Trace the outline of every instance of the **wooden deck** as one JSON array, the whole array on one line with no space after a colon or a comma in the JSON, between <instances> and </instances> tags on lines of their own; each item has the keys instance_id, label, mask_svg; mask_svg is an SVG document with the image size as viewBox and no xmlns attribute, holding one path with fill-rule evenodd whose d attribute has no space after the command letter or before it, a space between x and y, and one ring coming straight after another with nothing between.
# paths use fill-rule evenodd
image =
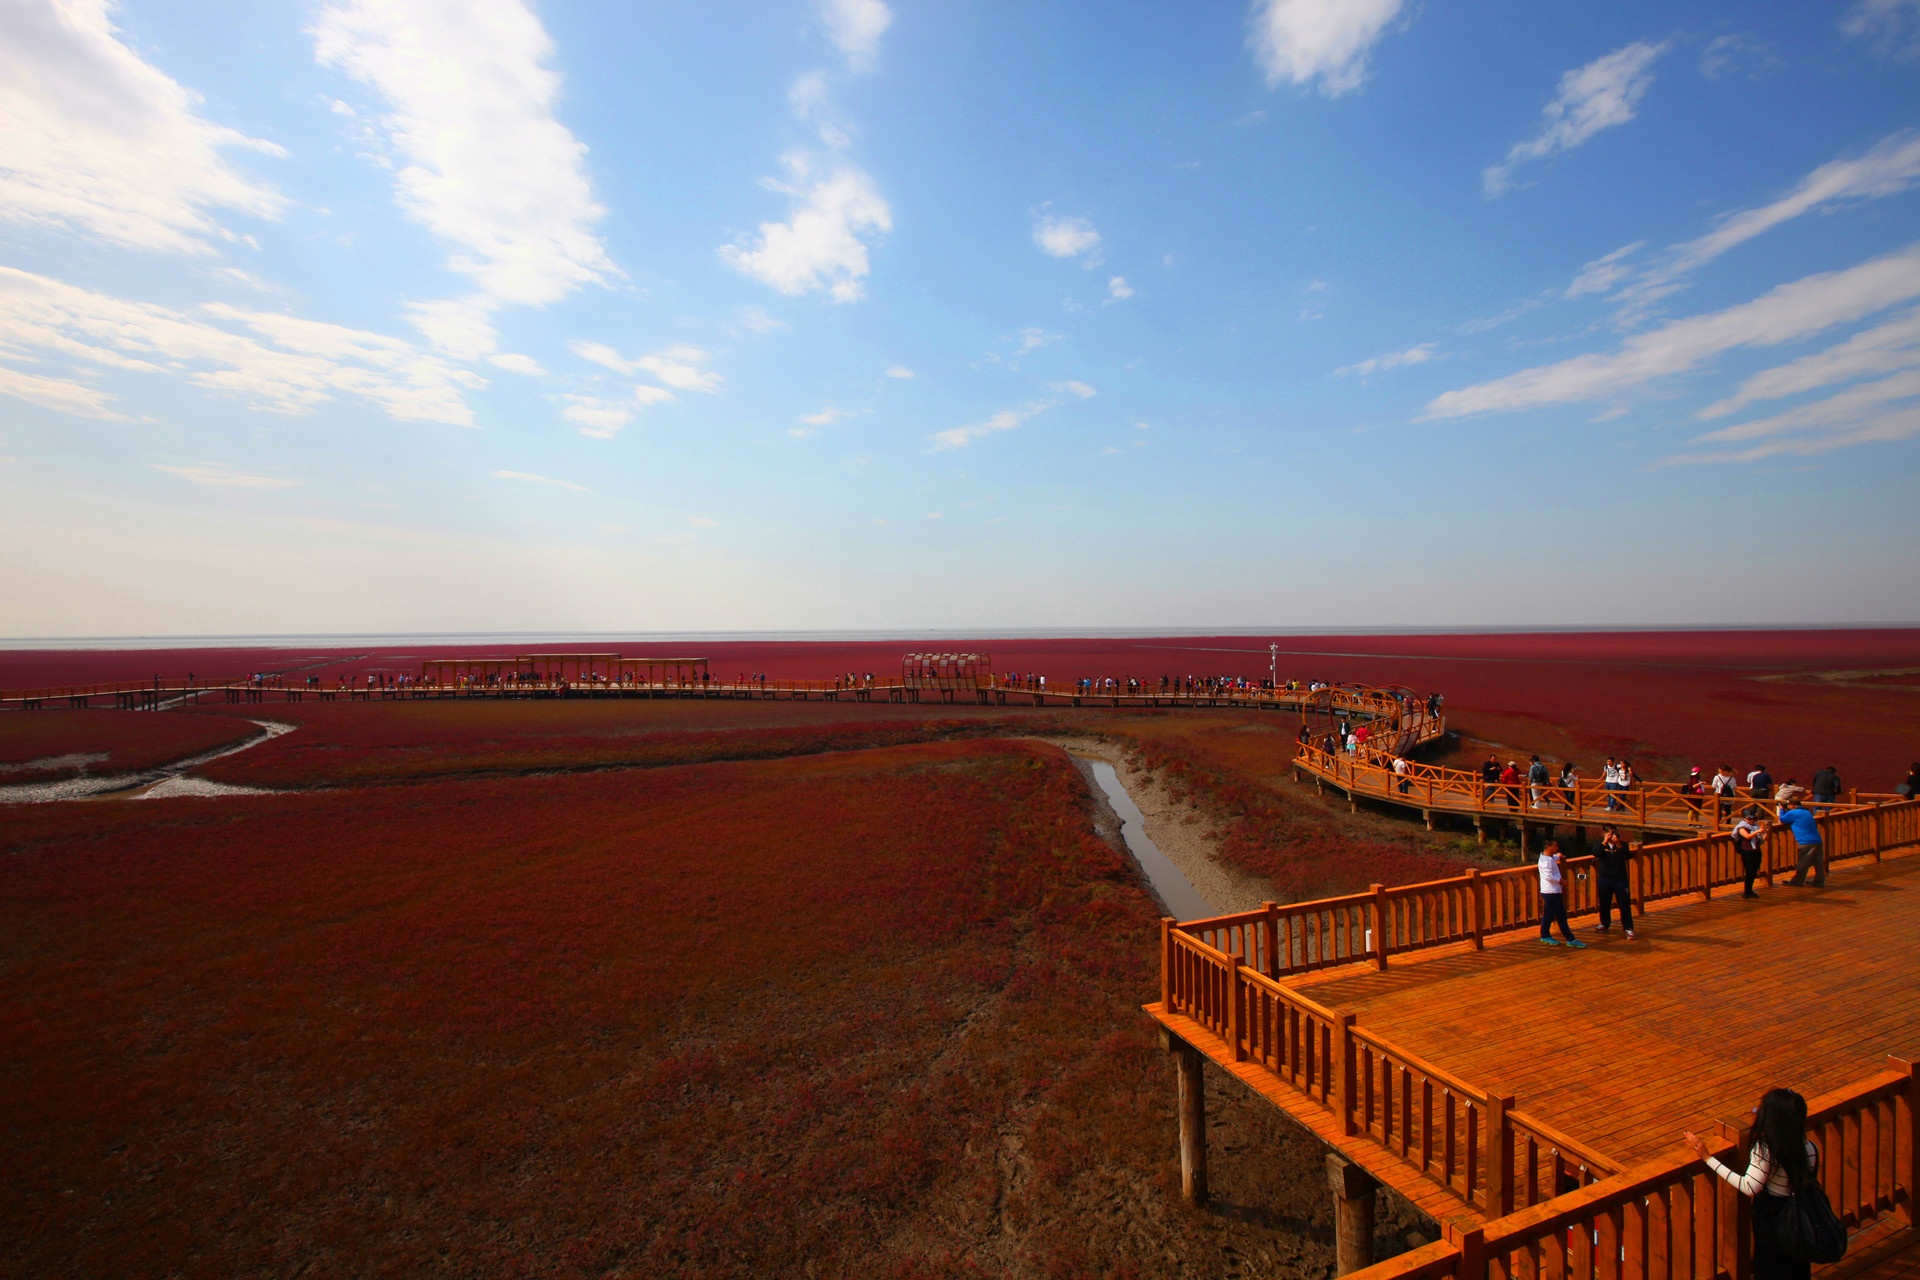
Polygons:
<instances>
[{"instance_id":1,"label":"wooden deck","mask_svg":"<svg viewBox=\"0 0 1920 1280\"><path fill-rule=\"evenodd\" d=\"M1881 1069L1889 1053L1913 1057L1920 1045L1920 856L1897 856L1877 864L1853 862L1834 870L1825 889L1774 887L1756 901L1727 896L1654 910L1636 921L1638 941L1594 933L1591 918L1579 922L1586 951L1544 945L1531 935L1511 935L1483 951L1411 957L1385 972L1326 971L1301 977L1294 985L1324 1006L1350 1011L1401 1046L1493 1091L1519 1095L1530 1112L1627 1165L1673 1151L1683 1128L1708 1131L1714 1120L1742 1118L1769 1086L1786 1085L1811 1098Z\"/></svg>"}]
</instances>

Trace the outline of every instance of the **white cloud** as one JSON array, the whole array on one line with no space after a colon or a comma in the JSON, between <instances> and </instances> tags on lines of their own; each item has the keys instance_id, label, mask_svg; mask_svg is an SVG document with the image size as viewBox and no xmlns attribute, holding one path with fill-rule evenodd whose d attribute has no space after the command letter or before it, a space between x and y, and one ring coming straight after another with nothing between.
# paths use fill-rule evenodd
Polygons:
<instances>
[{"instance_id":1,"label":"white cloud","mask_svg":"<svg viewBox=\"0 0 1920 1280\"><path fill-rule=\"evenodd\" d=\"M1130 299L1135 294L1135 290L1129 286L1124 277L1116 275L1110 279L1108 284L1109 292L1108 303Z\"/></svg>"},{"instance_id":2,"label":"white cloud","mask_svg":"<svg viewBox=\"0 0 1920 1280\"><path fill-rule=\"evenodd\" d=\"M917 378L915 370L899 365L888 367L884 375L889 378L906 380Z\"/></svg>"},{"instance_id":3,"label":"white cloud","mask_svg":"<svg viewBox=\"0 0 1920 1280\"><path fill-rule=\"evenodd\" d=\"M1645 245L1645 241L1636 241L1586 264L1564 292L1564 298L1572 299L1593 293L1604 292L1634 273L1635 268L1625 265L1622 259L1630 256Z\"/></svg>"},{"instance_id":4,"label":"white cloud","mask_svg":"<svg viewBox=\"0 0 1920 1280\"><path fill-rule=\"evenodd\" d=\"M77 382L27 373L0 365L0 394L77 416L111 420L124 420L124 416L107 407L114 397L96 388Z\"/></svg>"},{"instance_id":5,"label":"white cloud","mask_svg":"<svg viewBox=\"0 0 1920 1280\"><path fill-rule=\"evenodd\" d=\"M830 425L849 416L847 412L841 409L829 407L815 413L803 416L799 419L802 423L815 427Z\"/></svg>"},{"instance_id":6,"label":"white cloud","mask_svg":"<svg viewBox=\"0 0 1920 1280\"><path fill-rule=\"evenodd\" d=\"M491 474L496 478L535 483L562 488L578 492L592 492L587 486L562 480L514 470L498 470Z\"/></svg>"},{"instance_id":7,"label":"white cloud","mask_svg":"<svg viewBox=\"0 0 1920 1280\"><path fill-rule=\"evenodd\" d=\"M634 386L629 398L618 400L574 394L563 397L568 403L562 415L577 424L581 434L594 438L611 439L630 421L637 410L672 399L671 393L651 385L639 384Z\"/></svg>"},{"instance_id":8,"label":"white cloud","mask_svg":"<svg viewBox=\"0 0 1920 1280\"><path fill-rule=\"evenodd\" d=\"M1019 331L1020 342L1017 354L1024 355L1063 339L1065 335L1057 333L1049 333L1037 327L1029 327Z\"/></svg>"},{"instance_id":9,"label":"white cloud","mask_svg":"<svg viewBox=\"0 0 1920 1280\"><path fill-rule=\"evenodd\" d=\"M1270 89L1285 81L1302 87L1316 84L1322 94L1333 98L1358 88L1365 78L1368 57L1374 45L1385 35L1404 9L1404 0L1256 0L1251 9L1249 43Z\"/></svg>"},{"instance_id":10,"label":"white cloud","mask_svg":"<svg viewBox=\"0 0 1920 1280\"><path fill-rule=\"evenodd\" d=\"M1511 187L1511 172L1521 164L1579 146L1604 129L1632 121L1638 103L1652 82L1651 65L1669 46L1635 42L1564 74L1554 99L1544 108L1541 130L1534 136L1513 145L1504 161L1483 171L1483 185L1488 198L1498 197Z\"/></svg>"},{"instance_id":11,"label":"white cloud","mask_svg":"<svg viewBox=\"0 0 1920 1280\"><path fill-rule=\"evenodd\" d=\"M687 391L714 392L723 380L718 374L701 371L697 366L709 359L709 353L700 348L682 344L630 360L623 357L613 348L597 342L575 340L569 345L577 356L621 374L649 373L668 386ZM671 398L662 393L660 398Z\"/></svg>"},{"instance_id":12,"label":"white cloud","mask_svg":"<svg viewBox=\"0 0 1920 1280\"><path fill-rule=\"evenodd\" d=\"M818 434L814 428L804 427L790 428L786 431L791 437L798 438L805 438Z\"/></svg>"},{"instance_id":13,"label":"white cloud","mask_svg":"<svg viewBox=\"0 0 1920 1280\"><path fill-rule=\"evenodd\" d=\"M1834 325L1854 321L1920 295L1920 243L1848 269L1813 275L1779 286L1751 302L1673 322L1626 339L1614 354L1587 354L1444 394L1427 403L1421 420L1445 419L1486 412L1505 412L1595 400L1619 394L1692 369L1726 351L1744 347L1767 347L1810 336Z\"/></svg>"},{"instance_id":14,"label":"white cloud","mask_svg":"<svg viewBox=\"0 0 1920 1280\"><path fill-rule=\"evenodd\" d=\"M221 303L204 303L193 313L107 296L15 269L0 267L0 359L29 363L53 356L96 367L180 377L199 387L235 397L260 410L301 415L344 393L372 402L396 420L474 425L460 390L484 388L485 380L401 339L280 314L246 310ZM91 403L79 396L69 411L101 417L108 397L93 391ZM42 387L38 404L59 390ZM211 320L225 321L252 334L222 327Z\"/></svg>"},{"instance_id":15,"label":"white cloud","mask_svg":"<svg viewBox=\"0 0 1920 1280\"><path fill-rule=\"evenodd\" d=\"M1744 70L1750 79L1758 79L1767 72L1784 65L1767 44L1750 36L1727 34L1711 40L1703 51L1699 66L1702 75L1713 80L1721 79Z\"/></svg>"},{"instance_id":16,"label":"white cloud","mask_svg":"<svg viewBox=\"0 0 1920 1280\"><path fill-rule=\"evenodd\" d=\"M232 471L220 466L172 466L155 464L155 469L172 474L198 485L259 490L274 490L292 487L300 483L296 480L247 474Z\"/></svg>"},{"instance_id":17,"label":"white cloud","mask_svg":"<svg viewBox=\"0 0 1920 1280\"><path fill-rule=\"evenodd\" d=\"M740 321L746 328L755 333L763 334L790 328L788 324L769 315L764 309L757 306L747 306L740 309Z\"/></svg>"},{"instance_id":18,"label":"white cloud","mask_svg":"<svg viewBox=\"0 0 1920 1280\"><path fill-rule=\"evenodd\" d=\"M195 112L195 95L147 63L120 41L108 15L108 0L11 0L0 23L0 216L19 224L60 226L130 248L202 254L213 252L207 238L221 231L208 212L222 209L262 218L278 217L285 201L230 166L221 151L238 147L284 157L282 148L207 122Z\"/></svg>"},{"instance_id":19,"label":"white cloud","mask_svg":"<svg viewBox=\"0 0 1920 1280\"><path fill-rule=\"evenodd\" d=\"M720 522L715 519L697 516L688 517L688 523L694 527L705 528L717 527Z\"/></svg>"},{"instance_id":20,"label":"white cloud","mask_svg":"<svg viewBox=\"0 0 1920 1280\"><path fill-rule=\"evenodd\" d=\"M1400 351L1382 354L1335 370L1335 375L1341 377L1356 376L1364 381L1375 373L1399 367L1426 363L1436 358L1435 349L1436 344L1430 342L1417 345Z\"/></svg>"},{"instance_id":21,"label":"white cloud","mask_svg":"<svg viewBox=\"0 0 1920 1280\"><path fill-rule=\"evenodd\" d=\"M1051 256L1066 259L1089 256L1088 266L1092 266L1103 239L1091 221L1085 217L1054 215L1042 208L1033 212L1032 236L1036 245Z\"/></svg>"},{"instance_id":22,"label":"white cloud","mask_svg":"<svg viewBox=\"0 0 1920 1280\"><path fill-rule=\"evenodd\" d=\"M1004 410L979 422L938 432L928 437L934 444L934 451L943 451L963 447L985 436L1018 428L1033 417L1051 407L1055 401L1032 401L1018 408Z\"/></svg>"},{"instance_id":23,"label":"white cloud","mask_svg":"<svg viewBox=\"0 0 1920 1280\"><path fill-rule=\"evenodd\" d=\"M1244 114L1232 123L1237 127L1248 127L1265 122L1268 118L1268 113L1264 110L1255 110Z\"/></svg>"},{"instance_id":24,"label":"white cloud","mask_svg":"<svg viewBox=\"0 0 1920 1280\"><path fill-rule=\"evenodd\" d=\"M497 367L513 372L531 376L544 376L547 370L531 357L520 354L504 353L488 356L489 362Z\"/></svg>"},{"instance_id":25,"label":"white cloud","mask_svg":"<svg viewBox=\"0 0 1920 1280\"><path fill-rule=\"evenodd\" d=\"M1151 429L1151 424L1144 421L1138 421L1134 423L1135 429L1143 431Z\"/></svg>"},{"instance_id":26,"label":"white cloud","mask_svg":"<svg viewBox=\"0 0 1920 1280\"><path fill-rule=\"evenodd\" d=\"M829 37L846 62L849 70L862 73L871 69L877 56L880 39L893 20L891 10L880 0L821 0L821 15Z\"/></svg>"},{"instance_id":27,"label":"white cloud","mask_svg":"<svg viewBox=\"0 0 1920 1280\"><path fill-rule=\"evenodd\" d=\"M1077 381L1064 381L1050 384L1050 389L1063 394L1071 394L1082 399L1093 398L1097 393L1097 389L1083 382Z\"/></svg>"},{"instance_id":28,"label":"white cloud","mask_svg":"<svg viewBox=\"0 0 1920 1280\"><path fill-rule=\"evenodd\" d=\"M550 65L554 44L539 20L521 0L345 0L322 10L313 30L318 62L341 70L382 96L389 110L378 119L381 136L403 165L396 174L398 201L407 214L459 250L448 266L474 280L482 296L475 305L546 305L582 286L619 275L592 228L605 212L594 199L586 167L586 147L553 116L562 81Z\"/></svg>"},{"instance_id":29,"label":"white cloud","mask_svg":"<svg viewBox=\"0 0 1920 1280\"><path fill-rule=\"evenodd\" d=\"M1872 40L1880 53L1903 61L1920 57L1920 0L1857 0L1840 19L1839 28L1847 36Z\"/></svg>"},{"instance_id":30,"label":"white cloud","mask_svg":"<svg viewBox=\"0 0 1920 1280\"><path fill-rule=\"evenodd\" d=\"M1667 465L1692 463L1752 461L1780 454L1815 455L1854 445L1901 440L1920 434L1920 369L1911 369L1901 374L1864 384L1772 417L1746 422L1701 436L1693 443L1722 445L1761 441L1745 449L1683 453L1663 460Z\"/></svg>"},{"instance_id":31,"label":"white cloud","mask_svg":"<svg viewBox=\"0 0 1920 1280\"><path fill-rule=\"evenodd\" d=\"M1872 329L1865 330L1830 348L1750 376L1729 396L1705 408L1697 416L1703 419L1723 417L1757 401L1782 398L1866 376L1884 374L1920 366L1920 309L1914 309Z\"/></svg>"},{"instance_id":32,"label":"white cloud","mask_svg":"<svg viewBox=\"0 0 1920 1280\"><path fill-rule=\"evenodd\" d=\"M476 362L497 349L497 336L491 320L492 305L488 299L481 297L456 300L445 300L408 304L409 321L431 345L457 359Z\"/></svg>"},{"instance_id":33,"label":"white cloud","mask_svg":"<svg viewBox=\"0 0 1920 1280\"><path fill-rule=\"evenodd\" d=\"M791 296L825 288L834 300L847 303L861 298L870 268L867 239L892 231L891 211L868 174L854 165L841 163L824 174L816 174L814 162L801 152L789 152L782 160L789 179L766 185L791 197L794 206L787 222L762 222L754 239L722 247L722 257L737 270Z\"/></svg>"}]
</instances>

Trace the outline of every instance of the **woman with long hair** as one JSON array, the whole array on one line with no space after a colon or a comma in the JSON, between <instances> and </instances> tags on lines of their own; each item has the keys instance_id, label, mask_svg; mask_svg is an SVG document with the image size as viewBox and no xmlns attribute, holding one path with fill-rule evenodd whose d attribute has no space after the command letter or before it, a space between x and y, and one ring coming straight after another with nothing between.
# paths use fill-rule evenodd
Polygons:
<instances>
[{"instance_id":1,"label":"woman with long hair","mask_svg":"<svg viewBox=\"0 0 1920 1280\"><path fill-rule=\"evenodd\" d=\"M1773 1088L1755 1109L1754 1137L1745 1174L1740 1174L1708 1155L1705 1142L1690 1131L1684 1134L1684 1141L1720 1177L1753 1200L1753 1280L1810 1280L1812 1263L1783 1254L1776 1245L1777 1224L1794 1193L1818 1171L1818 1149L1805 1135L1807 1110L1804 1098L1790 1089Z\"/></svg>"}]
</instances>

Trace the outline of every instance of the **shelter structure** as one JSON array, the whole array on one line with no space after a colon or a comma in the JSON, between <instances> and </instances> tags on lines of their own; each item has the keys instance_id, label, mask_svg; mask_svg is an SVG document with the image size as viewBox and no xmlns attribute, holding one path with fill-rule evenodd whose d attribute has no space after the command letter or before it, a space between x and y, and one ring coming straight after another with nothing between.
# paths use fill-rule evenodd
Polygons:
<instances>
[{"instance_id":1,"label":"shelter structure","mask_svg":"<svg viewBox=\"0 0 1920 1280\"><path fill-rule=\"evenodd\" d=\"M903 657L903 685L910 689L959 690L972 691L990 688L993 682L991 657L984 653L910 653Z\"/></svg>"},{"instance_id":2,"label":"shelter structure","mask_svg":"<svg viewBox=\"0 0 1920 1280\"><path fill-rule=\"evenodd\" d=\"M709 682L708 659L689 657L646 658L610 653L551 653L482 658L431 659L421 663L422 684L444 687L493 687L573 685L627 685L671 687L701 686Z\"/></svg>"}]
</instances>

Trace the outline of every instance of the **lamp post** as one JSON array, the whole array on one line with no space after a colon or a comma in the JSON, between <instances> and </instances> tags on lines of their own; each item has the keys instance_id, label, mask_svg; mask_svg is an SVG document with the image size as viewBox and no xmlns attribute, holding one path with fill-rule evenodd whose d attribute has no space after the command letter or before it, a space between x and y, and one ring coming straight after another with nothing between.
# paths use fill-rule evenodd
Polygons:
<instances>
[{"instance_id":1,"label":"lamp post","mask_svg":"<svg viewBox=\"0 0 1920 1280\"><path fill-rule=\"evenodd\" d=\"M1270 688L1278 689L1277 674L1277 656L1278 648L1277 643L1270 643Z\"/></svg>"}]
</instances>

